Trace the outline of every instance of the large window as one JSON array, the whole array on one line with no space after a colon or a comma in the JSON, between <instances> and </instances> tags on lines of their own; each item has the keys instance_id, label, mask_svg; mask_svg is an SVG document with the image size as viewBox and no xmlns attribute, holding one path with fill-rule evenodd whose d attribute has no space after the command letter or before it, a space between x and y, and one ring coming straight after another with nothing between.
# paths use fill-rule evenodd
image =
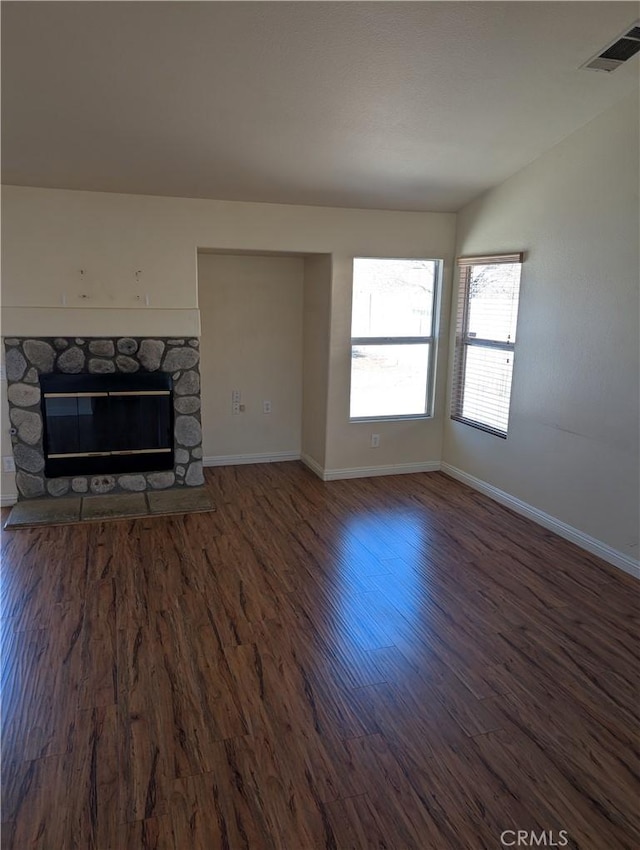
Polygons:
<instances>
[{"instance_id":1,"label":"large window","mask_svg":"<svg viewBox=\"0 0 640 850\"><path fill-rule=\"evenodd\" d=\"M460 277L451 417L504 438L507 436L516 336L522 254L459 259Z\"/></svg>"},{"instance_id":2,"label":"large window","mask_svg":"<svg viewBox=\"0 0 640 850\"><path fill-rule=\"evenodd\" d=\"M376 419L431 416L432 412L435 334L440 266L439 260L355 258L353 270L350 419Z\"/></svg>"}]
</instances>

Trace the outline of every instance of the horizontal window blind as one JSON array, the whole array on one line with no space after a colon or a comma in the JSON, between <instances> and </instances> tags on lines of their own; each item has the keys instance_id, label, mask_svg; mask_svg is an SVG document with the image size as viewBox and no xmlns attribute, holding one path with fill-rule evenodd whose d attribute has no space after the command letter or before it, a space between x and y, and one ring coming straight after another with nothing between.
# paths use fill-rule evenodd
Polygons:
<instances>
[{"instance_id":1,"label":"horizontal window blind","mask_svg":"<svg viewBox=\"0 0 640 850\"><path fill-rule=\"evenodd\" d=\"M465 257L458 261L460 275L456 333L456 346L451 407L452 418L503 437L507 436L516 335L522 253L481 257Z\"/></svg>"},{"instance_id":2,"label":"horizontal window blind","mask_svg":"<svg viewBox=\"0 0 640 850\"><path fill-rule=\"evenodd\" d=\"M478 265L518 264L522 264L523 258L523 253L510 254L472 257L460 257L457 262L459 268Z\"/></svg>"}]
</instances>

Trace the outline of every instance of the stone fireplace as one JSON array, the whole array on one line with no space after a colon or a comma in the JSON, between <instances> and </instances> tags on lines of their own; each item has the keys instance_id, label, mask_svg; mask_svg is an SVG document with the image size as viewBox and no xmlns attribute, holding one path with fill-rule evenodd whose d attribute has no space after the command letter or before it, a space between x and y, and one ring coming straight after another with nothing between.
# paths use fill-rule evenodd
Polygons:
<instances>
[{"instance_id":1,"label":"stone fireplace","mask_svg":"<svg viewBox=\"0 0 640 850\"><path fill-rule=\"evenodd\" d=\"M200 405L199 341L194 338L144 337L6 337L5 342L7 389L18 495L19 500L90 493L134 492L203 485ZM173 468L114 474L105 462L105 471L90 474L45 476L43 403L40 381L42 375L143 375L151 373L164 374L171 380L173 410Z\"/></svg>"}]
</instances>

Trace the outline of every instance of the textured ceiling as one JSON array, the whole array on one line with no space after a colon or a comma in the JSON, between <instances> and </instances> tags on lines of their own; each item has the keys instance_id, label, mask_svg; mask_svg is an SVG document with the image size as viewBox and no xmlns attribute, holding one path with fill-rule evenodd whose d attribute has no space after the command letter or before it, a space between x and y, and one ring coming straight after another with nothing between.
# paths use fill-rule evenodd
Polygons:
<instances>
[{"instance_id":1,"label":"textured ceiling","mask_svg":"<svg viewBox=\"0 0 640 850\"><path fill-rule=\"evenodd\" d=\"M353 2L2 2L2 162L4 183L148 194L383 209L454 211L489 187L501 181L638 87L638 57L610 75L578 68L639 17L638 3L583 2Z\"/></svg>"}]
</instances>

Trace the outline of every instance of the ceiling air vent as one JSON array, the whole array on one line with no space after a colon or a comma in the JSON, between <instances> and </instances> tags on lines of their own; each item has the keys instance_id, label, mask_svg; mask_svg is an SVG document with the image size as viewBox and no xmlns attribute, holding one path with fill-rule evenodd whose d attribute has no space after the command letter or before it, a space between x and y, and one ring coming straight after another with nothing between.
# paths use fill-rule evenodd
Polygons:
<instances>
[{"instance_id":1,"label":"ceiling air vent","mask_svg":"<svg viewBox=\"0 0 640 850\"><path fill-rule=\"evenodd\" d=\"M637 22L632 28L619 37L601 52L582 66L584 68L593 70L611 72L630 59L637 53L640 52L640 22Z\"/></svg>"}]
</instances>

